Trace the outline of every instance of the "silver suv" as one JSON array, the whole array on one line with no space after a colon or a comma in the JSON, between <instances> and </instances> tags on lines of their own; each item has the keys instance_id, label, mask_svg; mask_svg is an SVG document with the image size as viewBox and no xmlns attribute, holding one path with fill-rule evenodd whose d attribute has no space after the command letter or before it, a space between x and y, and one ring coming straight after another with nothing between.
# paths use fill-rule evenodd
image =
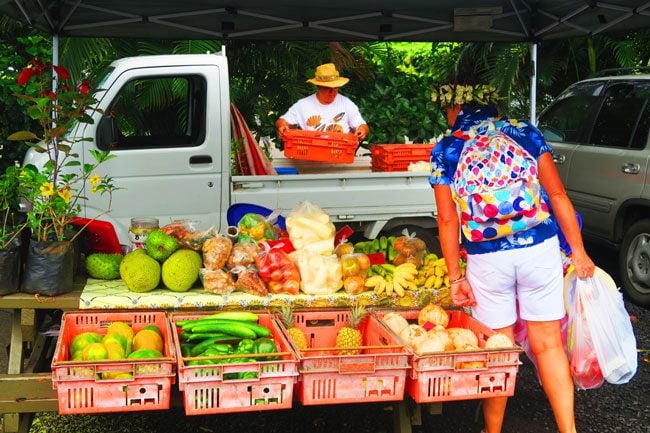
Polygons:
<instances>
[{"instance_id":1,"label":"silver suv","mask_svg":"<svg viewBox=\"0 0 650 433\"><path fill-rule=\"evenodd\" d=\"M650 74L643 75L603 76L578 82L566 89L539 116L538 126L547 141L554 149L554 159L565 187L576 209L582 216L584 237L603 241L618 249L618 266L623 290L632 302L650 307L650 188L648 176L650 153L649 133L650 123Z\"/></svg>"}]
</instances>

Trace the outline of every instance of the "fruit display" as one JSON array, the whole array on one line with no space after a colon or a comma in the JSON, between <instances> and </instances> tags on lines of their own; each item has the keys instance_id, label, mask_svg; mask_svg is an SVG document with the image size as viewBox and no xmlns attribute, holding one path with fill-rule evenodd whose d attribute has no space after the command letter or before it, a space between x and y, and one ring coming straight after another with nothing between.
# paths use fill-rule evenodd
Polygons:
<instances>
[{"instance_id":1,"label":"fruit display","mask_svg":"<svg viewBox=\"0 0 650 433\"><path fill-rule=\"evenodd\" d=\"M148 325L135 333L128 323L121 321L114 321L109 324L105 334L87 331L79 333L73 337L69 344L68 359L75 361L92 361L159 358L163 357L164 349L163 337L159 328L154 325ZM134 378L131 371L107 371L99 374L99 379L125 379Z\"/></svg>"},{"instance_id":2,"label":"fruit display","mask_svg":"<svg viewBox=\"0 0 650 433\"><path fill-rule=\"evenodd\" d=\"M283 306L280 312L280 318L282 323L285 327L288 336L297 349L301 351L308 348L307 339L303 331L299 328L294 326L295 320L294 322L293 311L289 306Z\"/></svg>"},{"instance_id":3,"label":"fruit display","mask_svg":"<svg viewBox=\"0 0 650 433\"><path fill-rule=\"evenodd\" d=\"M270 293L286 293L295 295L299 292L301 279L300 272L297 266L291 259L287 253L280 249L269 249L261 252L256 258L255 261L260 276L265 283Z\"/></svg>"},{"instance_id":4,"label":"fruit display","mask_svg":"<svg viewBox=\"0 0 650 433\"><path fill-rule=\"evenodd\" d=\"M92 253L87 256L85 260L85 267L87 272L90 277L99 279L110 280L116 279L120 277L119 269L123 256L121 254Z\"/></svg>"},{"instance_id":5,"label":"fruit display","mask_svg":"<svg viewBox=\"0 0 650 433\"><path fill-rule=\"evenodd\" d=\"M261 215L256 213L246 213L240 220L237 225L239 230L239 236L238 240L243 240L248 238L258 242L265 240L277 239L277 236L272 224Z\"/></svg>"},{"instance_id":6,"label":"fruit display","mask_svg":"<svg viewBox=\"0 0 650 433\"><path fill-rule=\"evenodd\" d=\"M404 296L406 290L418 290L415 280L417 273L417 269L415 265L411 263L403 263L397 266L389 264L376 265L372 265L370 269L373 275L368 278L365 283L365 287L372 288L376 295L380 295L384 293L390 297L394 292L397 296Z\"/></svg>"},{"instance_id":7,"label":"fruit display","mask_svg":"<svg viewBox=\"0 0 650 433\"><path fill-rule=\"evenodd\" d=\"M199 276L199 272L202 264L202 260L199 253L190 249L182 249L174 252L162 263L161 278L164 285L169 289L176 292L184 292L190 289L194 284Z\"/></svg>"},{"instance_id":8,"label":"fruit display","mask_svg":"<svg viewBox=\"0 0 650 433\"><path fill-rule=\"evenodd\" d=\"M156 229L150 232L145 242L145 249L148 255L161 263L170 256L178 247L178 243L175 238L167 234L160 229Z\"/></svg>"},{"instance_id":9,"label":"fruit display","mask_svg":"<svg viewBox=\"0 0 650 433\"><path fill-rule=\"evenodd\" d=\"M336 338L336 345L339 355L355 355L361 353L360 345L361 347L363 342L363 337L360 330L358 328L361 321L366 317L367 311L364 306L355 306L351 311L347 325L338 330Z\"/></svg>"},{"instance_id":10,"label":"fruit display","mask_svg":"<svg viewBox=\"0 0 650 433\"><path fill-rule=\"evenodd\" d=\"M119 270L121 278L130 291L138 293L148 292L156 288L160 284L161 274L161 266L159 262L148 255L144 249L138 249L126 254L121 262Z\"/></svg>"}]
</instances>

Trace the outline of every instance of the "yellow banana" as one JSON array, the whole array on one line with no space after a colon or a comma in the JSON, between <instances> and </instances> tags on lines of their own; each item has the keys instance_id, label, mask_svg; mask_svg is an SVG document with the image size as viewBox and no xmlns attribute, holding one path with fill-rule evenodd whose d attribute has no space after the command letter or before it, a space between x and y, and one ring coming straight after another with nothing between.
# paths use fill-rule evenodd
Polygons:
<instances>
[{"instance_id":1,"label":"yellow banana","mask_svg":"<svg viewBox=\"0 0 650 433\"><path fill-rule=\"evenodd\" d=\"M393 293L393 282L391 281L386 281L385 287L385 291L388 296L391 296Z\"/></svg>"},{"instance_id":2,"label":"yellow banana","mask_svg":"<svg viewBox=\"0 0 650 433\"><path fill-rule=\"evenodd\" d=\"M444 276L445 273L442 266L436 266L435 269L434 274L437 276Z\"/></svg>"},{"instance_id":3,"label":"yellow banana","mask_svg":"<svg viewBox=\"0 0 650 433\"><path fill-rule=\"evenodd\" d=\"M445 275L443 279L443 282L444 286L449 287L450 287L450 282L449 275Z\"/></svg>"},{"instance_id":4,"label":"yellow banana","mask_svg":"<svg viewBox=\"0 0 650 433\"><path fill-rule=\"evenodd\" d=\"M415 282L411 281L409 281L407 287L404 287L409 290L416 291L418 290L418 286Z\"/></svg>"},{"instance_id":5,"label":"yellow banana","mask_svg":"<svg viewBox=\"0 0 650 433\"><path fill-rule=\"evenodd\" d=\"M393 283L393 289L396 294L400 297L404 296L405 292L403 287L402 286L399 281L397 281L394 279L392 283Z\"/></svg>"},{"instance_id":6,"label":"yellow banana","mask_svg":"<svg viewBox=\"0 0 650 433\"><path fill-rule=\"evenodd\" d=\"M437 278L435 275L430 275L426 280L424 284L424 287L427 289L432 289Z\"/></svg>"},{"instance_id":7,"label":"yellow banana","mask_svg":"<svg viewBox=\"0 0 650 433\"><path fill-rule=\"evenodd\" d=\"M440 258L433 263L437 266L441 266L445 264L446 263L444 257L442 258Z\"/></svg>"},{"instance_id":8,"label":"yellow banana","mask_svg":"<svg viewBox=\"0 0 650 433\"><path fill-rule=\"evenodd\" d=\"M367 287L375 287L379 282L380 281L384 278L379 275L375 275L366 279L364 285Z\"/></svg>"},{"instance_id":9,"label":"yellow banana","mask_svg":"<svg viewBox=\"0 0 650 433\"><path fill-rule=\"evenodd\" d=\"M433 285L433 289L438 289L442 286L444 279L442 276L437 276L435 281Z\"/></svg>"},{"instance_id":10,"label":"yellow banana","mask_svg":"<svg viewBox=\"0 0 650 433\"><path fill-rule=\"evenodd\" d=\"M395 283L399 285L400 287L404 287L408 285L408 281L412 280L410 279L408 279L408 280L400 275L394 275L393 279L394 285L395 288Z\"/></svg>"},{"instance_id":11,"label":"yellow banana","mask_svg":"<svg viewBox=\"0 0 650 433\"><path fill-rule=\"evenodd\" d=\"M374 292L376 295L380 295L383 293L384 293L386 286L386 280L382 278L381 279L374 287Z\"/></svg>"}]
</instances>

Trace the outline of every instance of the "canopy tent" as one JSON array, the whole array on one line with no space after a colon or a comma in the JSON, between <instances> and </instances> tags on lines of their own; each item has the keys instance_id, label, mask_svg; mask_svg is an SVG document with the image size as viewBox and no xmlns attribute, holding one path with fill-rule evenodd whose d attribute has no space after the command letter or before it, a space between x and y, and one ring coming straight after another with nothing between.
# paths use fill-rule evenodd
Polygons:
<instances>
[{"instance_id":1,"label":"canopy tent","mask_svg":"<svg viewBox=\"0 0 650 433\"><path fill-rule=\"evenodd\" d=\"M529 42L532 46L531 98L530 119L535 120L537 42L601 34L621 34L650 27L650 0L626 0L590 1L566 0L318 0L159 0L154 2L143 0L0 0L0 13L24 22L54 36L54 62L58 60L58 36L93 37L180 39L206 39L358 41L431 41Z\"/></svg>"},{"instance_id":2,"label":"canopy tent","mask_svg":"<svg viewBox=\"0 0 650 433\"><path fill-rule=\"evenodd\" d=\"M183 39L331 40L362 41L475 41L532 42L607 33L623 33L631 30L650 27L650 2L634 0L584 1L570 0L340 0L182 0L139 1L135 0L0 0L0 13L25 22L47 33L60 36Z\"/></svg>"}]
</instances>

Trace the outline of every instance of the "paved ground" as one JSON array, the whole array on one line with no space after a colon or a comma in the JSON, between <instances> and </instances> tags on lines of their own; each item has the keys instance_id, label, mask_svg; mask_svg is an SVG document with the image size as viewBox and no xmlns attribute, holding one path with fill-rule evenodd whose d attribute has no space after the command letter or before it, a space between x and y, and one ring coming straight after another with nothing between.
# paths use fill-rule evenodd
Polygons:
<instances>
[{"instance_id":1,"label":"paved ground","mask_svg":"<svg viewBox=\"0 0 650 433\"><path fill-rule=\"evenodd\" d=\"M389 433L393 431L393 418L390 406L378 404L361 404L303 407L296 402L293 409L289 410L209 416L186 417L181 407L163 412L85 416L58 416L54 414L42 414L35 422L31 433L153 433L164 432L187 433L236 433L257 431L265 433L322 432ZM598 390L576 391L576 416L579 433L650 433L650 406L648 402L650 381L650 310L627 304L629 314L636 318L635 331L641 352L637 375L628 384L615 386L607 384ZM503 433L540 433L556 431L551 411L538 384L532 364L522 357L523 362L517 380L515 395L509 402ZM479 401L445 403L442 416L424 413L422 427L414 427L414 432L478 433L482 422L476 417ZM8 313L0 310L0 348L8 345ZM593 249L592 255L598 265L604 268L616 278L607 255ZM6 353L0 350L0 367L6 370Z\"/></svg>"}]
</instances>

